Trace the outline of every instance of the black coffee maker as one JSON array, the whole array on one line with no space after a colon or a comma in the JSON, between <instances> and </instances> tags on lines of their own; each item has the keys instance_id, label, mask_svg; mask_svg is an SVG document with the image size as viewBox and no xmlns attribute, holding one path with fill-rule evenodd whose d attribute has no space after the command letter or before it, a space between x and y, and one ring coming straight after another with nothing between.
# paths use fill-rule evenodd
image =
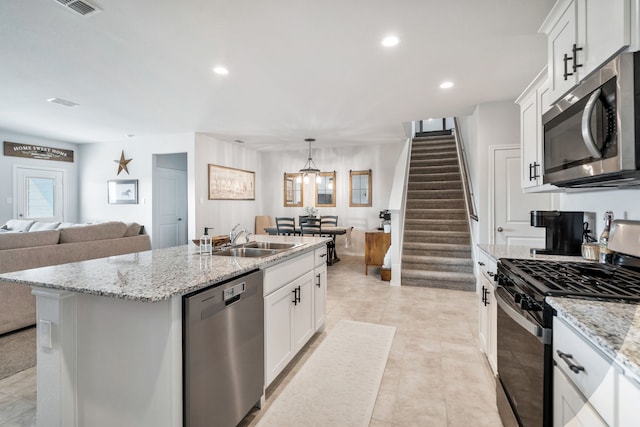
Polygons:
<instances>
[{"instance_id":1,"label":"black coffee maker","mask_svg":"<svg viewBox=\"0 0 640 427\"><path fill-rule=\"evenodd\" d=\"M546 228L546 234L545 249L530 248L530 254L564 255L581 255L581 247L585 230L585 212L553 211L531 211L530 221L532 226Z\"/></svg>"}]
</instances>

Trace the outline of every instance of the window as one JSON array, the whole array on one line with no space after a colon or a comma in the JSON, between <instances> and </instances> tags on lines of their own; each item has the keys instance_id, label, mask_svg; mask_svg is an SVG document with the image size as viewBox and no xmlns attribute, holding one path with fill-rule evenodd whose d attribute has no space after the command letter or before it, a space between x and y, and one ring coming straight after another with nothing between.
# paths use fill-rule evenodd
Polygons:
<instances>
[{"instance_id":1,"label":"window","mask_svg":"<svg viewBox=\"0 0 640 427\"><path fill-rule=\"evenodd\" d=\"M16 193L14 196L15 201L14 214L16 218L24 219L43 220L63 220L63 171L59 170L48 170L17 167L15 170Z\"/></svg>"},{"instance_id":2,"label":"window","mask_svg":"<svg viewBox=\"0 0 640 427\"><path fill-rule=\"evenodd\" d=\"M303 187L302 182L303 176L299 173L284 173L284 207L303 207Z\"/></svg>"},{"instance_id":3,"label":"window","mask_svg":"<svg viewBox=\"0 0 640 427\"><path fill-rule=\"evenodd\" d=\"M350 207L368 207L372 206L372 196L371 192L372 182L372 174L371 170L361 171L350 171Z\"/></svg>"},{"instance_id":4,"label":"window","mask_svg":"<svg viewBox=\"0 0 640 427\"><path fill-rule=\"evenodd\" d=\"M335 196L336 192L336 171L331 172L322 172L318 174L316 181L316 207L336 207L336 200Z\"/></svg>"}]
</instances>

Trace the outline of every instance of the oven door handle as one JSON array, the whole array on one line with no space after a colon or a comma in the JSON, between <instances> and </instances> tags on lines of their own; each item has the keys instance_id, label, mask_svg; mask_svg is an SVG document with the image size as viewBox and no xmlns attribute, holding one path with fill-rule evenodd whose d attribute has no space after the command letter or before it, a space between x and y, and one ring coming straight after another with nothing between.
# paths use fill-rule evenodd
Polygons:
<instances>
[{"instance_id":1,"label":"oven door handle","mask_svg":"<svg viewBox=\"0 0 640 427\"><path fill-rule=\"evenodd\" d=\"M506 294L510 296L508 292L499 286L494 294L499 307L503 309L506 314L514 321L529 333L534 336L538 337L543 344L551 344L552 329L548 328L544 328L528 320L514 309L501 294Z\"/></svg>"},{"instance_id":2,"label":"oven door handle","mask_svg":"<svg viewBox=\"0 0 640 427\"><path fill-rule=\"evenodd\" d=\"M601 93L601 89L600 88L593 92L585 106L582 117L581 124L581 128L584 144L594 159L602 159L602 154L596 145L593 136L590 125L592 113L596 103Z\"/></svg>"}]
</instances>

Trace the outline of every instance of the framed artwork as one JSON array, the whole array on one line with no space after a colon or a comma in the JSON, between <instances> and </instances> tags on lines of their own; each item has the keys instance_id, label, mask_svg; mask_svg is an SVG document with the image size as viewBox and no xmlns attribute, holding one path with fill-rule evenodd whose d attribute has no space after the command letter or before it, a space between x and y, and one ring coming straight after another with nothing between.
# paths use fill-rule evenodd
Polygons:
<instances>
[{"instance_id":1,"label":"framed artwork","mask_svg":"<svg viewBox=\"0 0 640 427\"><path fill-rule=\"evenodd\" d=\"M138 180L108 180L108 204L138 204Z\"/></svg>"},{"instance_id":2,"label":"framed artwork","mask_svg":"<svg viewBox=\"0 0 640 427\"><path fill-rule=\"evenodd\" d=\"M255 200L255 172L216 165L209 164L208 174L209 184L209 200Z\"/></svg>"}]
</instances>

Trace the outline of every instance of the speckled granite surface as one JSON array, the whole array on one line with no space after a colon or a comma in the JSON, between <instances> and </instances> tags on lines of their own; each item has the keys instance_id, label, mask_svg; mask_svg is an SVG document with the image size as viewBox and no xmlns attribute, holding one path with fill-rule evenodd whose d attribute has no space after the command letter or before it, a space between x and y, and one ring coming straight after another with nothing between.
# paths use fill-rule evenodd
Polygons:
<instances>
[{"instance_id":1,"label":"speckled granite surface","mask_svg":"<svg viewBox=\"0 0 640 427\"><path fill-rule=\"evenodd\" d=\"M547 297L546 301L557 310L558 316L582 332L599 348L606 354L617 362L624 370L627 375L640 382L640 305L610 302L551 297Z\"/></svg>"},{"instance_id":2,"label":"speckled granite surface","mask_svg":"<svg viewBox=\"0 0 640 427\"><path fill-rule=\"evenodd\" d=\"M539 255L530 255L530 247L526 246L513 246L489 244L478 244L478 247L490 257L497 261L501 258L532 259L555 261L573 261L594 262L585 259L580 256Z\"/></svg>"},{"instance_id":3,"label":"speckled granite surface","mask_svg":"<svg viewBox=\"0 0 640 427\"><path fill-rule=\"evenodd\" d=\"M219 256L200 256L197 247L193 244L111 257L2 274L1 278L9 282L139 301L154 302L168 299L176 295L186 294L214 283L234 277L242 273L251 271L274 264L324 245L329 239L325 238L290 236L274 236L256 235L254 240L261 241L294 242L300 245L267 257L258 258Z\"/></svg>"}]
</instances>

